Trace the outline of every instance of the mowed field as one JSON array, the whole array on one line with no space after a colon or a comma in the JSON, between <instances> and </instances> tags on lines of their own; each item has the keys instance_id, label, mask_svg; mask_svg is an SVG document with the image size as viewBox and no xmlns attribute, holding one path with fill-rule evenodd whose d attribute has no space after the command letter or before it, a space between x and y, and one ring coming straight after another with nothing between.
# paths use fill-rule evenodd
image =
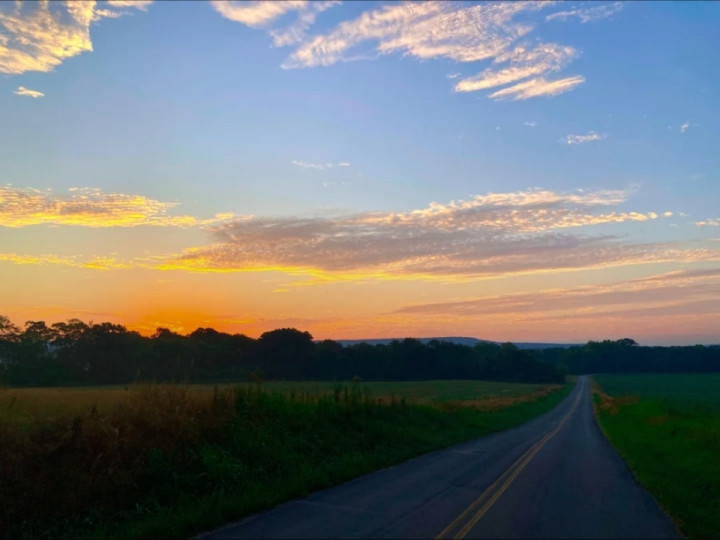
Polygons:
<instances>
[{"instance_id":1,"label":"mowed field","mask_svg":"<svg viewBox=\"0 0 720 540\"><path fill-rule=\"evenodd\" d=\"M372 383L294 382L224 385L138 385L106 388L0 389L0 538L107 538L188 537L300 496L443 447L518 425L553 408L571 389L572 385L543 385L465 381L376 382Z\"/></svg>"},{"instance_id":2,"label":"mowed field","mask_svg":"<svg viewBox=\"0 0 720 540\"><path fill-rule=\"evenodd\" d=\"M342 383L330 381L272 381L262 383L262 388L269 393L280 393L292 399L305 400L315 400L325 396L333 396L338 391L342 394L353 390L379 404L403 400L411 404L453 404L491 410L505 407L521 401L532 401L559 387L551 384L528 384L465 380L441 380L437 381L354 382ZM22 422L63 417L83 413L94 409L99 411L106 410L150 385L137 384L128 386L38 388L0 388L0 421ZM247 389L254 385L246 382L236 383L172 385L152 385L156 387L172 386L186 389L200 400L210 398L216 390L224 391L237 387Z\"/></svg>"},{"instance_id":3,"label":"mowed field","mask_svg":"<svg viewBox=\"0 0 720 540\"><path fill-rule=\"evenodd\" d=\"M658 500L686 536L693 538L720 538L720 427L720 374L653 374L605 375L594 376L598 389L596 400L599 422L611 442L624 458L639 480Z\"/></svg>"}]
</instances>

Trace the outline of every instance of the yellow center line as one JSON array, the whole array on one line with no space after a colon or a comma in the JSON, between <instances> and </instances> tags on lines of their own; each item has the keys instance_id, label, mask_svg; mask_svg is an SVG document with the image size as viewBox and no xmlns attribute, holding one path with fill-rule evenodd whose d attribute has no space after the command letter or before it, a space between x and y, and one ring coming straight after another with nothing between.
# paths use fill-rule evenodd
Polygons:
<instances>
[{"instance_id":1,"label":"yellow center line","mask_svg":"<svg viewBox=\"0 0 720 540\"><path fill-rule=\"evenodd\" d=\"M540 440L535 443L524 453L464 511L437 536L435 540L442 540L449 537L450 533L454 530L482 504L480 508L453 537L458 540L463 539L507 489L527 465L545 444L556 435L569 418L576 410L582 396L582 389L579 389L577 397L570 410L557 425L543 436Z\"/></svg>"}]
</instances>

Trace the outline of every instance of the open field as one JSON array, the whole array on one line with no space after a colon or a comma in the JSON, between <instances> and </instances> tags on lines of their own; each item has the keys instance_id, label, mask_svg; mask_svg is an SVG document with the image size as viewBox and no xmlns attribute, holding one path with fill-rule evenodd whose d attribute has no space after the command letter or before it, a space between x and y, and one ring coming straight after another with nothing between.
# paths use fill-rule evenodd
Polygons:
<instances>
[{"instance_id":1,"label":"open field","mask_svg":"<svg viewBox=\"0 0 720 540\"><path fill-rule=\"evenodd\" d=\"M596 398L598 416L601 426L614 446L624 458L639 480L657 499L687 536L695 538L720 538L720 460L717 453L720 446L720 374L637 374L633 375L599 375L594 377L599 386Z\"/></svg>"},{"instance_id":2,"label":"open field","mask_svg":"<svg viewBox=\"0 0 720 540\"><path fill-rule=\"evenodd\" d=\"M329 381L270 381L262 384L266 391L280 393L292 398L316 399L322 396L332 396L339 386L346 388L354 387L362 394L382 403L390 403L394 400L404 400L414 404L436 404L453 402L458 404L471 405L486 409L506 407L518 401L540 397L559 385L509 383L489 381L457 380L439 380L441 381L375 382L341 383ZM99 411L106 410L138 390L142 385L125 386L44 388L0 388L0 421L7 420L25 422L85 413L93 408ZM219 385L203 384L181 385L197 396L211 397L216 387L221 391L235 387L250 388L252 383L224 383Z\"/></svg>"},{"instance_id":3,"label":"open field","mask_svg":"<svg viewBox=\"0 0 720 540\"><path fill-rule=\"evenodd\" d=\"M720 373L678 373L676 374L628 374L598 375L593 377L599 382L606 393L616 397L632 395L655 399L684 402L686 406L697 405L705 409L720 408Z\"/></svg>"},{"instance_id":4,"label":"open field","mask_svg":"<svg viewBox=\"0 0 720 540\"><path fill-rule=\"evenodd\" d=\"M103 389L6 389L0 392L0 405L5 411L0 421L0 537L185 537L320 489L439 448L517 425L552 408L570 391L569 387L483 383L441 381L437 382L336 385L332 383L279 383L271 393L273 385L224 387L164 385ZM494 407L458 406L464 396L477 403L493 400ZM412 394L427 404L413 403ZM373 390L390 394L374 397Z\"/></svg>"}]
</instances>

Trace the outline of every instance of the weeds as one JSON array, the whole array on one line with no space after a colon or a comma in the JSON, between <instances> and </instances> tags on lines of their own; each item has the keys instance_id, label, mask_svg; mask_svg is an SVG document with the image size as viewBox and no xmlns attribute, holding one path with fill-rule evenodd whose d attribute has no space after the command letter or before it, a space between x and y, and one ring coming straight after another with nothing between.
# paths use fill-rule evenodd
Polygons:
<instances>
[{"instance_id":1,"label":"weeds","mask_svg":"<svg viewBox=\"0 0 720 540\"><path fill-rule=\"evenodd\" d=\"M533 401L526 401L491 413L464 406L447 411L431 405L409 405L404 398L385 400L380 404L359 384L337 385L331 394L303 392L294 396L268 392L260 380L246 387L214 388L212 392L199 393L182 386L146 385L127 390L113 407L88 407L84 411L23 423L0 422L0 538L186 536L388 465L397 463L419 454L514 425L553 407L569 389L555 390Z\"/></svg>"}]
</instances>

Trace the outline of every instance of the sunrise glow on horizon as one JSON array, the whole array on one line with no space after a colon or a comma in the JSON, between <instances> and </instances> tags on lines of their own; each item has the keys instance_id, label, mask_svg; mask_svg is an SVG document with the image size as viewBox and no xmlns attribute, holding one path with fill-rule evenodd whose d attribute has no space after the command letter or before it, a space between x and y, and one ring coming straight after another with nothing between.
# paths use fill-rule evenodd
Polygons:
<instances>
[{"instance_id":1,"label":"sunrise glow on horizon","mask_svg":"<svg viewBox=\"0 0 720 540\"><path fill-rule=\"evenodd\" d=\"M720 74L715 57L720 47L720 4L709 2L343 2L335 1L195 2L110 1L0 2L0 313L20 327L28 320L115 322L149 335L161 326L185 334L201 326L254 337L281 326L307 330L317 339L464 336L500 341L583 343L590 340L630 337L642 344L720 344Z\"/></svg>"}]
</instances>

